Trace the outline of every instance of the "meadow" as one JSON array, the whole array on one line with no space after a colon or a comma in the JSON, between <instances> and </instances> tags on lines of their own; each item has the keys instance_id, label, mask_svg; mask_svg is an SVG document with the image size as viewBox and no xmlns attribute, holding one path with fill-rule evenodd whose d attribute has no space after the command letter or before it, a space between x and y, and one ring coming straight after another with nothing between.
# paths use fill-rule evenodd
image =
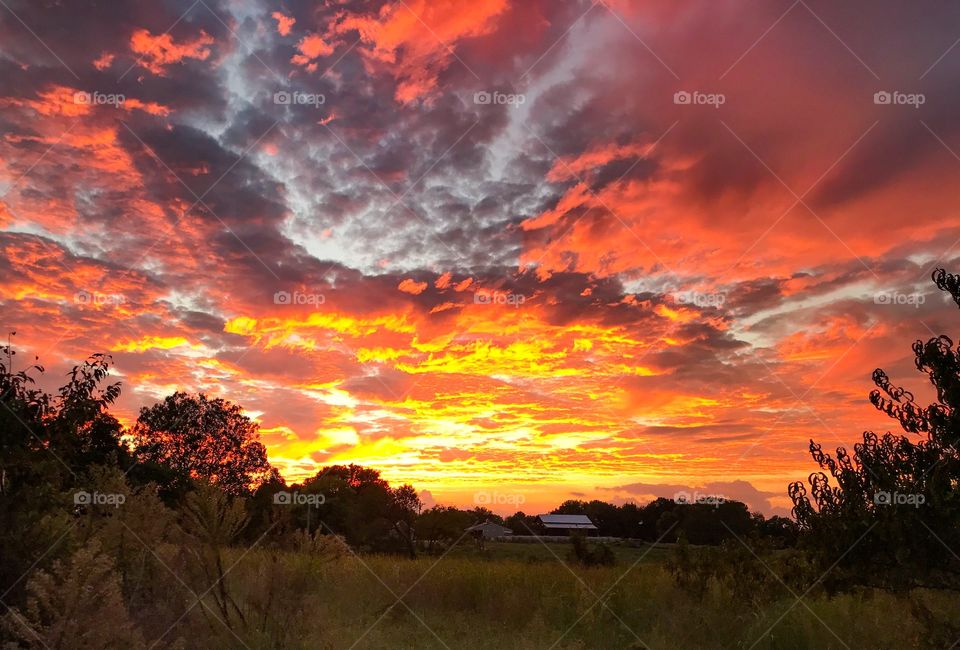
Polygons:
<instances>
[{"instance_id":1,"label":"meadow","mask_svg":"<svg viewBox=\"0 0 960 650\"><path fill-rule=\"evenodd\" d=\"M441 557L399 558L395 556L345 554L333 559L306 553L280 553L262 550L236 551L230 581L241 607L255 610L271 589L279 596L269 609L283 612L259 631L237 632L249 648L545 648L568 649L603 648L945 648L956 642L945 623L960 614L959 600L919 589L898 596L889 592L867 591L830 597L814 588L809 595L787 589L772 597L758 589L757 599L743 598L743 590L713 581L701 595L684 588L668 568L669 549L619 548L617 566L586 569L567 560L562 543L538 553L530 545L488 543L486 552L478 553L470 542ZM238 647L238 639L221 627L219 636L207 634L209 647Z\"/></svg>"}]
</instances>

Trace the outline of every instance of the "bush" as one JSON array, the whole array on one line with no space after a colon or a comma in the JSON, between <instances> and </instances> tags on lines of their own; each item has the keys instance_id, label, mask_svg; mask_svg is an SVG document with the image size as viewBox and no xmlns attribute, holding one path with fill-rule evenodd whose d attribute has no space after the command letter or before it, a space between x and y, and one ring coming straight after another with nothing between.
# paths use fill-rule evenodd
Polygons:
<instances>
[{"instance_id":1,"label":"bush","mask_svg":"<svg viewBox=\"0 0 960 650\"><path fill-rule=\"evenodd\" d=\"M98 542L92 541L74 554L67 563L56 562L51 572L39 571L28 582L28 603L24 613L12 608L3 620L6 628L23 645L30 648L85 650L106 650L116 648L145 648L143 638L132 622L123 599L119 580L110 557L102 553Z\"/></svg>"},{"instance_id":2,"label":"bush","mask_svg":"<svg viewBox=\"0 0 960 650\"><path fill-rule=\"evenodd\" d=\"M569 558L573 561L584 566L612 566L616 564L616 558L611 546L601 542L592 545L587 542L584 536L580 535L571 535L571 547Z\"/></svg>"}]
</instances>

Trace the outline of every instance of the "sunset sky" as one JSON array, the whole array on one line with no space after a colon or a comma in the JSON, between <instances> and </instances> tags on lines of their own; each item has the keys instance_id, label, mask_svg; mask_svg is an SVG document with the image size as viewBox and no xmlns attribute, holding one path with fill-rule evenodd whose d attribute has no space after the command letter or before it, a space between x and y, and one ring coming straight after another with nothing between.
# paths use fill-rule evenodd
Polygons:
<instances>
[{"instance_id":1,"label":"sunset sky","mask_svg":"<svg viewBox=\"0 0 960 650\"><path fill-rule=\"evenodd\" d=\"M930 392L912 366L912 340L957 331L957 310L929 281L934 265L960 271L960 84L960 4L783 0L765 2L513 0L282 1L246 0L0 0L0 325L15 336L20 365L37 354L56 386L69 368L93 352L110 352L124 391L115 411L124 422L174 390L201 391L240 403L258 423L272 462L292 481L329 464L355 462L380 469L391 482L413 482L428 502L537 513L572 497L643 502L683 490L736 497L765 512L787 512L786 484L812 472L806 441L852 446L864 429L888 430L892 423L869 405L870 373L878 366L925 398Z\"/></svg>"}]
</instances>

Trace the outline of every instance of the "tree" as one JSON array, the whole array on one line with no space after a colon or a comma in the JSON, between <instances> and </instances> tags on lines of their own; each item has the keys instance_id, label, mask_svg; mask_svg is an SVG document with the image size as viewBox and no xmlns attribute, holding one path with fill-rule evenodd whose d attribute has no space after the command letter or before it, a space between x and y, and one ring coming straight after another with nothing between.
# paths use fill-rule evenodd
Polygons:
<instances>
[{"instance_id":1,"label":"tree","mask_svg":"<svg viewBox=\"0 0 960 650\"><path fill-rule=\"evenodd\" d=\"M193 395L177 392L150 408L143 407L132 433L137 461L155 470L152 479L166 470L171 474L165 481L174 490L183 490L193 480L199 479L213 483L228 493L236 495L247 494L264 482L276 477L277 473L269 464L265 447L258 440L258 425L245 416L240 407L222 399L209 399L203 394Z\"/></svg>"},{"instance_id":2,"label":"tree","mask_svg":"<svg viewBox=\"0 0 960 650\"><path fill-rule=\"evenodd\" d=\"M537 516L532 515L528 515L521 511L519 511L514 514L507 517L504 521L504 525L512 530L515 535L525 535L538 534L542 533L542 524Z\"/></svg>"},{"instance_id":3,"label":"tree","mask_svg":"<svg viewBox=\"0 0 960 650\"><path fill-rule=\"evenodd\" d=\"M415 489L410 484L405 484L391 491L391 498L390 518L393 522L394 531L406 546L410 557L416 557L414 523L421 510L423 505Z\"/></svg>"},{"instance_id":4,"label":"tree","mask_svg":"<svg viewBox=\"0 0 960 650\"><path fill-rule=\"evenodd\" d=\"M112 360L108 355L94 354L70 372L68 382L52 395L36 387L34 375L44 373L44 368L36 363L16 372L13 367L16 353L9 343L0 347L0 546L3 550L3 560L0 564L0 589L14 602L24 596L24 572L34 564L37 547L50 548L52 552L44 556L42 567L47 567L58 554L65 555L69 550L67 511L73 505L67 490L74 488L92 464L129 463L127 450L121 439L121 426L106 410L120 395L119 383L104 385Z\"/></svg>"},{"instance_id":5,"label":"tree","mask_svg":"<svg viewBox=\"0 0 960 650\"><path fill-rule=\"evenodd\" d=\"M757 513L753 515L755 522L756 529L760 537L768 539L778 548L790 547L795 544L798 534L798 527L795 521L786 517L776 516L767 519L761 514Z\"/></svg>"},{"instance_id":6,"label":"tree","mask_svg":"<svg viewBox=\"0 0 960 650\"><path fill-rule=\"evenodd\" d=\"M936 401L926 406L917 404L912 393L891 383L883 369L876 369L872 375L877 388L870 393L871 404L897 421L907 434L916 435L919 439L889 433L879 436L867 430L851 456L843 446L836 450L836 459L823 451L821 445L810 440L810 453L822 471L809 475L810 495L802 481L789 485L789 494L794 504L793 513L802 531L802 541L822 566L832 567L826 579L828 586L840 588L860 583L893 588L920 586L960 589L960 562L952 549L960 548L960 458L957 450L960 437L960 353L946 335L913 344L916 368L927 376L936 391ZM960 306L960 278L938 268L933 274L933 282Z\"/></svg>"},{"instance_id":7,"label":"tree","mask_svg":"<svg viewBox=\"0 0 960 650\"><path fill-rule=\"evenodd\" d=\"M432 548L436 547L445 548L455 543L464 537L466 528L478 522L472 513L450 506L438 506L423 511L416 521L416 528L418 539Z\"/></svg>"},{"instance_id":8,"label":"tree","mask_svg":"<svg viewBox=\"0 0 960 650\"><path fill-rule=\"evenodd\" d=\"M671 524L676 524L680 519L675 516L664 517L667 513L671 513L678 505L675 501L661 497L647 504L641 509L638 536L645 541L656 541L669 529ZM667 542L674 541L676 536L676 529L668 533L661 541ZM660 525L663 519L664 524Z\"/></svg>"},{"instance_id":9,"label":"tree","mask_svg":"<svg viewBox=\"0 0 960 650\"><path fill-rule=\"evenodd\" d=\"M392 489L377 470L352 464L326 467L300 485L292 485L289 490L299 496L283 506L289 513L289 517L295 527L306 530L311 536L317 532L340 535L352 546L361 550L415 554L414 538L415 522L422 505L414 488L408 484Z\"/></svg>"}]
</instances>

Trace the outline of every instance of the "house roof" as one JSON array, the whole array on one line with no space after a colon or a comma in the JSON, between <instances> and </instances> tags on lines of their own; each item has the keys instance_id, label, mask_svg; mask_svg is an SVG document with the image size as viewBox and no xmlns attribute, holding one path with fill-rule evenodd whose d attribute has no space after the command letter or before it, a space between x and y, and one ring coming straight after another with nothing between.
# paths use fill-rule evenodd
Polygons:
<instances>
[{"instance_id":1,"label":"house roof","mask_svg":"<svg viewBox=\"0 0 960 650\"><path fill-rule=\"evenodd\" d=\"M549 515L539 515L539 518L546 528L577 529L587 529L594 530L597 528L587 515L582 515L547 514Z\"/></svg>"}]
</instances>

